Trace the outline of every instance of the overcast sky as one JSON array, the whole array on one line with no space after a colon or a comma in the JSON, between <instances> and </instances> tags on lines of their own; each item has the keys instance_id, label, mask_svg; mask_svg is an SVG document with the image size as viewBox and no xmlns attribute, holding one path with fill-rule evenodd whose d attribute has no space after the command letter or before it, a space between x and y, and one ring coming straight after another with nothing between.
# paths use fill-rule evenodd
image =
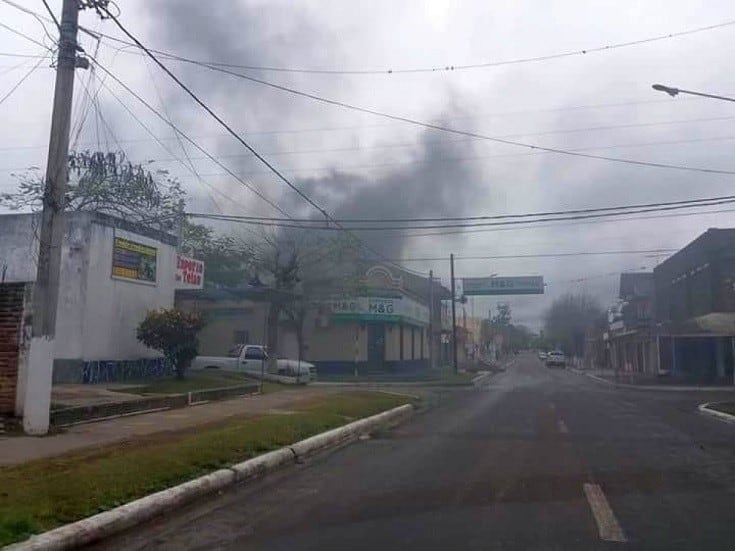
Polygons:
<instances>
[{"instance_id":1,"label":"overcast sky","mask_svg":"<svg viewBox=\"0 0 735 551\"><path fill-rule=\"evenodd\" d=\"M547 153L453 135L346 110L183 63L166 61L172 70L260 152L335 217L405 217L489 215L677 200L730 194L734 176L647 167ZM730 62L735 56L735 25L670 39L556 59L458 71L379 74L320 74L248 70L251 76L340 101L455 128L553 148L584 149L594 154L661 163L734 171L735 104L714 100L671 98L651 89L653 82L722 94L735 93L735 78ZM122 23L146 45L192 58L250 66L342 70L395 70L512 60L594 48L722 23L735 18L733 2L637 1L558 2L519 0L512 2L460 1L257 1L144 0L120 2ZM404 262L410 268L448 278L450 252L463 256L679 248L710 227L732 227L732 211L691 216L591 222L441 236L405 237L392 232L360 235L389 258L448 257L442 262ZM178 176L192 197L189 210L238 214L279 214L189 145L186 149L202 178L219 192L212 192L181 162L182 148L169 128L109 78L104 83L170 150L164 150L104 86L98 93L102 121L80 101L75 112L75 128L84 121L78 137L72 136L77 148L122 148L133 161L155 161L149 167ZM210 152L293 215L315 216L314 210L229 137L162 72L132 50L103 39L96 56L99 61ZM542 274L548 283L545 296L474 299L475 315L483 315L500 300L510 301L515 321L539 328L544 309L563 292L589 292L606 305L616 298L619 272L653 268L663 257L622 255L457 261L457 276ZM54 75L46 59L0 106L0 193L16 187L13 172L45 163ZM46 45L52 44L38 20L0 2L0 21ZM0 99L35 65L37 58L0 56ZM39 46L0 27L0 54L37 54L45 51ZM85 85L95 94L104 73L78 70L76 96L83 101ZM85 11L81 24L121 38L115 24ZM88 36L80 35L84 49L93 54L98 44ZM23 6L44 13L42 1L18 0ZM51 0L51 6L58 15L62 1Z\"/></svg>"}]
</instances>

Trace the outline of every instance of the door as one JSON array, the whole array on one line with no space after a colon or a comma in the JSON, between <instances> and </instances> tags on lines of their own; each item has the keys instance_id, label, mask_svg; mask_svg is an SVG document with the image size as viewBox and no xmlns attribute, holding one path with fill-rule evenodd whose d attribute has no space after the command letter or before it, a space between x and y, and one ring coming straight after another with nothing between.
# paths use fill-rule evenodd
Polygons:
<instances>
[{"instance_id":1,"label":"door","mask_svg":"<svg viewBox=\"0 0 735 551\"><path fill-rule=\"evenodd\" d=\"M377 368L382 368L385 358L385 324L368 324L368 333L367 354L370 367Z\"/></svg>"}]
</instances>

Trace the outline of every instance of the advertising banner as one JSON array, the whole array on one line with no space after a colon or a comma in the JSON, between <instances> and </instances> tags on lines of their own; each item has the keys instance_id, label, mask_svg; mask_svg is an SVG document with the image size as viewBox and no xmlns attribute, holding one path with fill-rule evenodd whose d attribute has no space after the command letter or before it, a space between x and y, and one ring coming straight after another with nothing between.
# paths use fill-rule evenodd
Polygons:
<instances>
[{"instance_id":1,"label":"advertising banner","mask_svg":"<svg viewBox=\"0 0 735 551\"><path fill-rule=\"evenodd\" d=\"M175 289L202 289L204 280L204 263L205 262L181 255L177 255L177 259L175 277Z\"/></svg>"},{"instance_id":2,"label":"advertising banner","mask_svg":"<svg viewBox=\"0 0 735 551\"><path fill-rule=\"evenodd\" d=\"M143 282L152 283L156 283L157 259L157 248L120 237L115 237L113 245L112 276L122 278Z\"/></svg>"}]
</instances>

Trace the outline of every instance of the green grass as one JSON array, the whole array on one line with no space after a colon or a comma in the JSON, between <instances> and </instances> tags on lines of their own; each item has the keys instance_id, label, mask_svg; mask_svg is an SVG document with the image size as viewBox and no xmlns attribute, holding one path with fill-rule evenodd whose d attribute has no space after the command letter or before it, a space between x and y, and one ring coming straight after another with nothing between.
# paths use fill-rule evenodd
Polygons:
<instances>
[{"instance_id":1,"label":"green grass","mask_svg":"<svg viewBox=\"0 0 735 551\"><path fill-rule=\"evenodd\" d=\"M731 415L735 415L735 402L724 402L720 403L709 404L709 408L725 413L727 413Z\"/></svg>"},{"instance_id":2,"label":"green grass","mask_svg":"<svg viewBox=\"0 0 735 551\"><path fill-rule=\"evenodd\" d=\"M344 392L309 401L298 408L298 413L287 415L266 415L231 419L216 426L198 427L182 433L163 433L123 443L31 462L20 465L0 468L0 546L22 540L33 534L106 510L156 491L169 487L224 466L238 462L346 423L409 402L410 398L376 392Z\"/></svg>"},{"instance_id":3,"label":"green grass","mask_svg":"<svg viewBox=\"0 0 735 551\"><path fill-rule=\"evenodd\" d=\"M358 373L357 377L350 374L343 374L320 377L320 380L330 382L370 382L374 383L389 382L398 382L415 383L419 385L426 382L438 383L440 382L452 385L457 384L469 384L473 378L477 376L477 373L461 372L455 374L450 366L445 366L438 369L419 373L400 374L400 371L396 372L386 372Z\"/></svg>"},{"instance_id":4,"label":"green grass","mask_svg":"<svg viewBox=\"0 0 735 551\"><path fill-rule=\"evenodd\" d=\"M240 373L217 371L188 372L183 380L174 377L161 379L153 381L149 381L139 386L129 387L122 390L127 393L138 394L173 394L184 393L192 391L202 390L232 386L252 382L255 380Z\"/></svg>"}]
</instances>

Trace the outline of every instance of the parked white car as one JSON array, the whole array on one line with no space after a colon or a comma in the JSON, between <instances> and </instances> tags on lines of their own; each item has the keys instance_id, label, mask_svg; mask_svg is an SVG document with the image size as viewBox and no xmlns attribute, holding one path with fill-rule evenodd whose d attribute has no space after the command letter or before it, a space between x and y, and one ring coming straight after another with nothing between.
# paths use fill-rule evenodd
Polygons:
<instances>
[{"instance_id":1,"label":"parked white car","mask_svg":"<svg viewBox=\"0 0 735 551\"><path fill-rule=\"evenodd\" d=\"M238 345L229 351L228 356L198 356L192 361L191 369L219 369L228 371L241 372L258 377L263 373L268 376L277 376L295 378L300 382L308 382L316 378L316 369L314 365L308 362L282 358L277 359L275 371L269 368L268 355L264 346L258 345Z\"/></svg>"}]
</instances>

